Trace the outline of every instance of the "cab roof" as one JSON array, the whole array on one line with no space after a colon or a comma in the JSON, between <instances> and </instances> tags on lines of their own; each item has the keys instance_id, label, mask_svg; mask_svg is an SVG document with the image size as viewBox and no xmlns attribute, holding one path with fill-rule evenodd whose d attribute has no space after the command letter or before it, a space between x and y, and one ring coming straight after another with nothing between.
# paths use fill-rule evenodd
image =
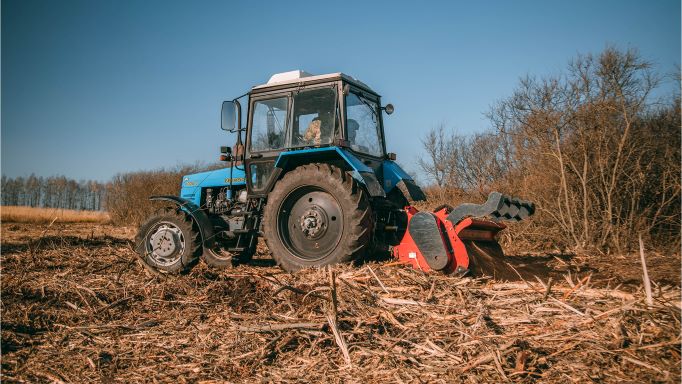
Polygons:
<instances>
[{"instance_id":1,"label":"cab roof","mask_svg":"<svg viewBox=\"0 0 682 384\"><path fill-rule=\"evenodd\" d=\"M254 86L251 91L263 91L271 89L276 89L283 88L294 85L305 85L336 80L344 80L366 90L376 94L369 86L357 79L349 75L340 72L318 75L314 75L302 70L295 70L293 71L278 73L271 76L267 83Z\"/></svg>"}]
</instances>

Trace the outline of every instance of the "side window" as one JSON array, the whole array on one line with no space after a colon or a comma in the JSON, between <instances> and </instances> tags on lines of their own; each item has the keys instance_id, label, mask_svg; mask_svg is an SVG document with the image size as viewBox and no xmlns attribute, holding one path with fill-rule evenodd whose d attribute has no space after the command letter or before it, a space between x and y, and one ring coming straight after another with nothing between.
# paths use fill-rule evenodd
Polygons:
<instances>
[{"instance_id":1,"label":"side window","mask_svg":"<svg viewBox=\"0 0 682 384\"><path fill-rule=\"evenodd\" d=\"M361 95L350 93L346 98L347 132L347 137L352 149L356 151L375 156L381 156L383 151L378 121L378 115L380 110L376 102Z\"/></svg>"},{"instance_id":2,"label":"side window","mask_svg":"<svg viewBox=\"0 0 682 384\"><path fill-rule=\"evenodd\" d=\"M250 149L254 152L273 150L284 148L286 141L287 109L289 99L285 96L273 99L256 101L254 104Z\"/></svg>"},{"instance_id":3,"label":"side window","mask_svg":"<svg viewBox=\"0 0 682 384\"><path fill-rule=\"evenodd\" d=\"M274 162L270 161L251 164L250 168L251 174L251 183L254 190L261 190L266 187L269 180L274 170Z\"/></svg>"},{"instance_id":4,"label":"side window","mask_svg":"<svg viewBox=\"0 0 682 384\"><path fill-rule=\"evenodd\" d=\"M293 107L292 146L315 146L331 143L339 127L338 120L336 97L336 88L324 88L304 91L295 94Z\"/></svg>"}]
</instances>

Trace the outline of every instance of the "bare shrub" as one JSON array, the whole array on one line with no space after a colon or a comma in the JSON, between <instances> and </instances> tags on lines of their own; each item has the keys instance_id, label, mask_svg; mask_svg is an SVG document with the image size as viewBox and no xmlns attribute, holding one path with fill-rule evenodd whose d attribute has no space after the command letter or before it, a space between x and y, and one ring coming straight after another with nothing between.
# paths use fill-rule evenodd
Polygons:
<instances>
[{"instance_id":1,"label":"bare shrub","mask_svg":"<svg viewBox=\"0 0 682 384\"><path fill-rule=\"evenodd\" d=\"M158 208L159 203L151 202L148 197L155 195L169 195L178 196L183 175L194 173L203 170L215 169L226 166L223 164L216 164L209 166L202 166L198 165L190 166L186 165L168 169L166 168L150 171L143 171L119 174L115 175L107 186L106 205L112 221L115 225L126 225L137 226Z\"/></svg>"},{"instance_id":2,"label":"bare shrub","mask_svg":"<svg viewBox=\"0 0 682 384\"><path fill-rule=\"evenodd\" d=\"M419 163L427 174L433 175L438 166L440 179L435 180L440 193L455 190L476 200L494 189L531 199L538 204L538 211L532 221L521 226L528 242L545 247L600 250L605 252L629 250L640 232L658 245L679 248L680 213L680 100L677 93L661 106L652 99L651 92L659 85L659 78L635 50L622 51L608 48L598 55L582 55L572 61L563 75L538 79L530 76L522 79L513 94L493 105L488 115L494 129L489 132L468 137L449 134L440 127L432 131L423 142L430 160Z\"/></svg>"}]
</instances>

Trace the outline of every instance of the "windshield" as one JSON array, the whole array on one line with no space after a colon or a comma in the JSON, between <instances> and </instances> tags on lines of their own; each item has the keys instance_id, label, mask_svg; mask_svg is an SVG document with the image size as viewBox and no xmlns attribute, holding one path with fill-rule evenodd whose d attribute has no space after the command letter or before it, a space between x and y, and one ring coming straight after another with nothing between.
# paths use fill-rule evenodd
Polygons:
<instances>
[{"instance_id":1,"label":"windshield","mask_svg":"<svg viewBox=\"0 0 682 384\"><path fill-rule=\"evenodd\" d=\"M376 102L361 95L351 92L346 97L347 133L347 138L352 149L359 152L379 157L383 155L383 150L378 117L379 109Z\"/></svg>"}]
</instances>

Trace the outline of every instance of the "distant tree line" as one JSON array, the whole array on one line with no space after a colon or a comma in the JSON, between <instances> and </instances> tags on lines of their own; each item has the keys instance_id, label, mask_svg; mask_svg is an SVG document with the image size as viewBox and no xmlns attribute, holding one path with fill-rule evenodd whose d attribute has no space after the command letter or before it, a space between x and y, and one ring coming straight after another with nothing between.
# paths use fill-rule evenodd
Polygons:
<instances>
[{"instance_id":1,"label":"distant tree line","mask_svg":"<svg viewBox=\"0 0 682 384\"><path fill-rule=\"evenodd\" d=\"M117 174L109 181L105 183L94 181L78 181L61 176L43 177L34 176L10 178L3 174L0 189L0 205L71 209L78 210L107 210L113 223L117 225L137 225L155 210L159 208L158 204L148 200L150 195L178 195L183 175L226 167L225 163L216 163L206 164L198 163L191 165L181 165L153 170L122 173Z\"/></svg>"},{"instance_id":2,"label":"distant tree line","mask_svg":"<svg viewBox=\"0 0 682 384\"><path fill-rule=\"evenodd\" d=\"M104 210L107 185L96 181L78 181L61 176L41 177L32 174L28 177L20 177L12 178L2 175L1 180L0 193L2 205L69 209L80 210Z\"/></svg>"},{"instance_id":3,"label":"distant tree line","mask_svg":"<svg viewBox=\"0 0 682 384\"><path fill-rule=\"evenodd\" d=\"M650 245L680 250L681 185L680 180L681 147L680 82L679 73L675 75L676 90L668 95L654 92L664 78L656 73L650 64L634 50L622 51L611 47L596 55L580 55L570 62L566 70L554 76L540 78L529 76L522 78L512 94L494 104L488 114L492 129L473 135L460 135L441 126L434 129L423 139L425 154L420 161L421 168L436 183L430 190L435 200L452 198L482 200L492 189L512 194L537 202L538 209L535 216L512 232L534 246L602 251L606 253L630 250L636 247L639 234Z\"/></svg>"}]
</instances>

